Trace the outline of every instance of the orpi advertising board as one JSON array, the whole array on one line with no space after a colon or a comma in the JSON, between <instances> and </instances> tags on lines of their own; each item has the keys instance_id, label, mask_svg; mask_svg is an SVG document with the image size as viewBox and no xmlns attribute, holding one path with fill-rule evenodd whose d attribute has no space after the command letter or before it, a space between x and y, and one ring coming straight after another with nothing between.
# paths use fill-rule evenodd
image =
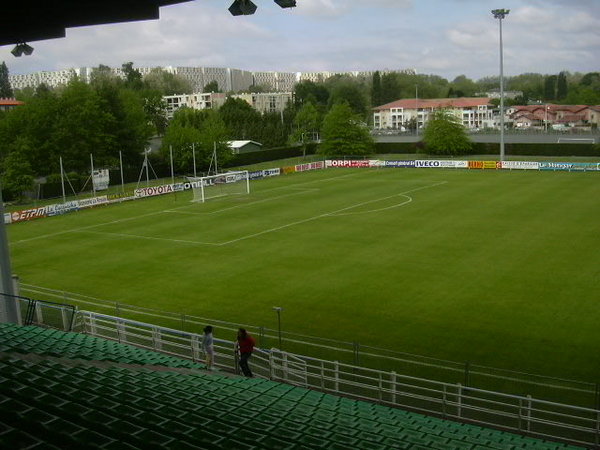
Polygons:
<instances>
[{"instance_id":1,"label":"orpi advertising board","mask_svg":"<svg viewBox=\"0 0 600 450\"><path fill-rule=\"evenodd\" d=\"M366 168L371 167L369 160L326 160L326 167L355 168Z\"/></svg>"}]
</instances>

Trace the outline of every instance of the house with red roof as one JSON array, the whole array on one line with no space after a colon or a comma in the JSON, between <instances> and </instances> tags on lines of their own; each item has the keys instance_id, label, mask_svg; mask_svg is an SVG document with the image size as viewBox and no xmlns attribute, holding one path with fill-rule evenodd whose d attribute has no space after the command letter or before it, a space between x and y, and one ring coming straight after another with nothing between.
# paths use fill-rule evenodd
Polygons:
<instances>
[{"instance_id":1,"label":"house with red roof","mask_svg":"<svg viewBox=\"0 0 600 450\"><path fill-rule=\"evenodd\" d=\"M0 98L0 111L7 111L11 109L24 104L25 103L14 99L2 98Z\"/></svg>"},{"instance_id":2,"label":"house with red roof","mask_svg":"<svg viewBox=\"0 0 600 450\"><path fill-rule=\"evenodd\" d=\"M545 104L541 105L511 106L507 111L516 128L543 127L559 126L574 127L587 127L594 123L598 124L600 121L600 115L598 111L600 107L596 106L578 105L567 105Z\"/></svg>"},{"instance_id":3,"label":"house with red roof","mask_svg":"<svg viewBox=\"0 0 600 450\"><path fill-rule=\"evenodd\" d=\"M415 118L420 129L424 126L432 112L443 109L455 115L463 124L466 128L475 129L495 126L494 119L494 107L490 102L490 98L482 97L465 97L461 98L425 99L402 99L373 108L374 129L401 129Z\"/></svg>"}]
</instances>

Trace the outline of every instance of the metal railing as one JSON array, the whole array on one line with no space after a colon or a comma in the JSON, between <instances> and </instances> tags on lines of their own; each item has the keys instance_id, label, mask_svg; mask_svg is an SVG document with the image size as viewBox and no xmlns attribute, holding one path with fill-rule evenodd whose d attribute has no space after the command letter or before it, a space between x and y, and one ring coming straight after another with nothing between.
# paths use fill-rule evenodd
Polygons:
<instances>
[{"instance_id":1,"label":"metal railing","mask_svg":"<svg viewBox=\"0 0 600 450\"><path fill-rule=\"evenodd\" d=\"M489 367L469 362L459 362L417 355L364 345L358 342L349 342L281 331L283 349L290 352L303 354L312 357L380 370L391 370L407 375L450 383L457 383L474 388L520 395L533 395L537 398L560 403L567 403L600 410L600 384ZM279 330L247 324L241 324L181 313L175 313L140 307L21 283L21 290L41 298L77 305L81 308L144 323L148 322L171 329L198 334L206 324L213 325L217 330L216 336L221 337L229 334L233 340L239 327L243 327L256 337L258 346L262 348L279 347Z\"/></svg>"},{"instance_id":2,"label":"metal railing","mask_svg":"<svg viewBox=\"0 0 600 450\"><path fill-rule=\"evenodd\" d=\"M460 383L448 383L402 374L392 371L378 370L286 352L279 349L257 349L250 362L255 375L273 380L352 398L421 412L449 419L490 426L545 439L558 440L600 448L600 410L541 400L530 396L519 396L470 387ZM197 361L203 358L200 335L136 321L87 311L78 311L76 329L89 334ZM215 367L239 373L235 342L215 338Z\"/></svg>"}]
</instances>

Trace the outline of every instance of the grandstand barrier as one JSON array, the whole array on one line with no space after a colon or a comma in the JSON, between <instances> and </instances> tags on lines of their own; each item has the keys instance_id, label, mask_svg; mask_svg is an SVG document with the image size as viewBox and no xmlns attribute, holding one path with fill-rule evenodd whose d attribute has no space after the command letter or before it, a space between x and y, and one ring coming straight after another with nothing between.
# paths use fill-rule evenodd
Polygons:
<instances>
[{"instance_id":1,"label":"grandstand barrier","mask_svg":"<svg viewBox=\"0 0 600 450\"><path fill-rule=\"evenodd\" d=\"M49 301L36 300L28 297L0 293L0 301L16 301L17 321L19 325L33 325L50 327L66 331L71 331L73 327L77 308L70 304L60 303Z\"/></svg>"},{"instance_id":2,"label":"grandstand barrier","mask_svg":"<svg viewBox=\"0 0 600 450\"><path fill-rule=\"evenodd\" d=\"M514 395L466 386L462 383L448 383L403 374L393 371L376 370L345 363L315 358L274 348L268 349L257 348L250 362L252 369L256 376L341 396L373 402L392 407L398 407L449 419L489 426L551 440L562 440L587 446L600 444L600 410L542 400L529 395ZM200 335L122 318L86 311L77 311L76 329L85 333L196 361L203 356L199 346ZM238 373L235 341L215 339L215 367Z\"/></svg>"},{"instance_id":3,"label":"grandstand barrier","mask_svg":"<svg viewBox=\"0 0 600 450\"><path fill-rule=\"evenodd\" d=\"M596 383L566 379L479 365L473 362L461 362L423 356L370 346L357 342L350 342L281 331L283 349L293 353L299 353L320 359L337 361L355 366L394 370L408 375L481 389L519 395L529 395L552 402L567 403L593 409L600 409L600 385ZM21 291L37 297L77 305L82 309L91 309L106 315L147 323L154 323L165 327L190 333L199 333L208 323L216 328L218 338L229 335L233 341L239 327L243 327L256 337L259 348L270 348L279 345L278 330L247 324L235 323L209 318L169 312L104 300L92 297L20 283Z\"/></svg>"}]
</instances>

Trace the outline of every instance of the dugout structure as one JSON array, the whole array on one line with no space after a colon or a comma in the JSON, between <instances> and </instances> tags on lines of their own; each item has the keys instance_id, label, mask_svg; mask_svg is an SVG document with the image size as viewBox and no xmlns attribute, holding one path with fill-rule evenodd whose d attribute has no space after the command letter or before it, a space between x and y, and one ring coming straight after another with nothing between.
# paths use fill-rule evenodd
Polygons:
<instances>
[{"instance_id":1,"label":"dugout structure","mask_svg":"<svg viewBox=\"0 0 600 450\"><path fill-rule=\"evenodd\" d=\"M188 177L193 189L193 202L204 202L210 199L227 196L245 195L250 193L249 175L247 171L236 171L201 177Z\"/></svg>"}]
</instances>

